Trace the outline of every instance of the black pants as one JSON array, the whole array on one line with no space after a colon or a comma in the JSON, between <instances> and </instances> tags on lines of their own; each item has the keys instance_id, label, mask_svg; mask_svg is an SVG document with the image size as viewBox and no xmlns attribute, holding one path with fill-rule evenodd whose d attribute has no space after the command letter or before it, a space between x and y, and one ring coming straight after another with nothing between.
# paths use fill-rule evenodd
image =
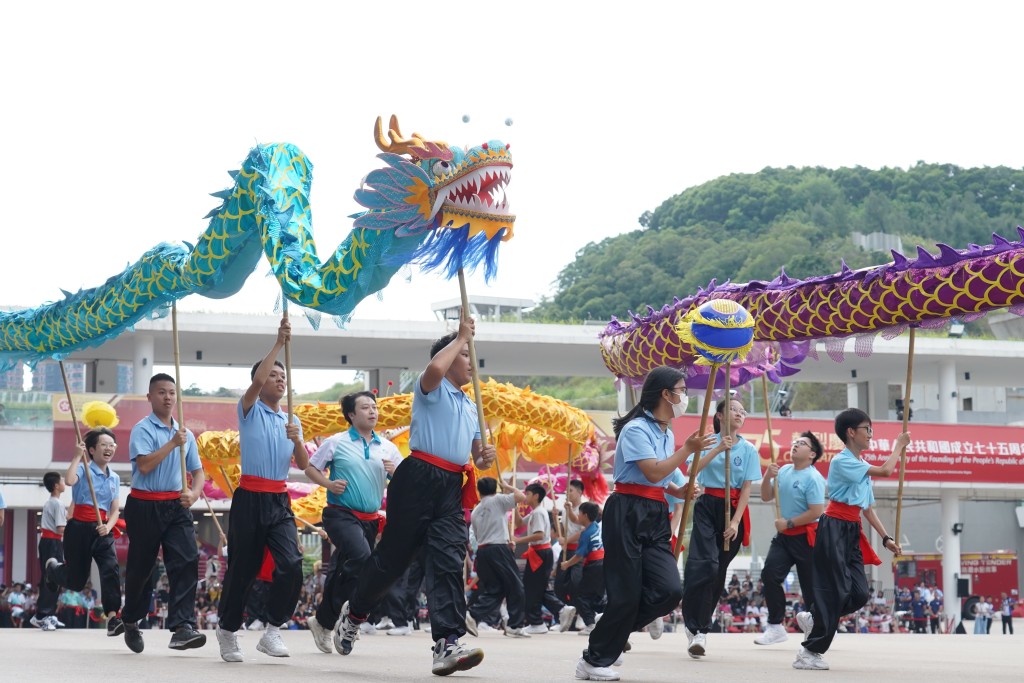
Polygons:
<instances>
[{"instance_id":1,"label":"black pants","mask_svg":"<svg viewBox=\"0 0 1024 683\"><path fill-rule=\"evenodd\" d=\"M567 604L572 604L578 591L580 583L582 579L582 572L583 568L582 564L578 564L574 565L567 570L562 570L559 561L554 580L554 587L556 596L561 600ZM571 558L574 551L569 551L563 556L566 561Z\"/></svg>"},{"instance_id":2,"label":"black pants","mask_svg":"<svg viewBox=\"0 0 1024 683\"><path fill-rule=\"evenodd\" d=\"M157 501L145 500L129 496L124 509L129 541L125 578L125 602L122 617L126 623L136 623L148 615L152 594L152 575L157 556L161 549L169 584L168 593L166 627L172 631L182 625L196 626L195 606L198 581L198 553L192 514L177 500Z\"/></svg>"},{"instance_id":3,"label":"black pants","mask_svg":"<svg viewBox=\"0 0 1024 683\"><path fill-rule=\"evenodd\" d=\"M763 596L769 613L767 622L772 625L782 624L785 614L786 601L783 583L792 566L796 566L805 609L811 611L810 607L813 603L813 578L812 547L808 542L806 534L788 535L779 533L773 539L761 573L763 585Z\"/></svg>"},{"instance_id":4,"label":"black pants","mask_svg":"<svg viewBox=\"0 0 1024 683\"><path fill-rule=\"evenodd\" d=\"M66 562L54 569L54 579L59 585L74 591L81 591L89 579L92 561L95 561L100 575L101 600L105 615L120 612L122 598L118 564L114 547L114 537L111 532L104 536L98 536L95 522L85 522L72 519L67 521L63 542Z\"/></svg>"},{"instance_id":5,"label":"black pants","mask_svg":"<svg viewBox=\"0 0 1024 683\"><path fill-rule=\"evenodd\" d=\"M387 615L396 626L407 625L418 629L418 598L424 582L423 553L422 548L420 552L412 561L401 577L392 586L384 603Z\"/></svg>"},{"instance_id":6,"label":"black pants","mask_svg":"<svg viewBox=\"0 0 1024 683\"><path fill-rule=\"evenodd\" d=\"M814 626L809 636L802 644L807 650L820 654L827 652L837 631L841 618L858 610L866 604L871 595L864 570L863 558L860 546L861 527L859 522L844 521L825 515L820 518L813 554L814 603L812 607Z\"/></svg>"},{"instance_id":7,"label":"black pants","mask_svg":"<svg viewBox=\"0 0 1024 683\"><path fill-rule=\"evenodd\" d=\"M542 608L546 606L553 615L557 618L558 613L564 605L548 587L554 560L552 550L549 548L535 551L542 561L540 565L535 572L527 561L522 577L522 581L525 597L526 623L530 625L540 625L544 623Z\"/></svg>"},{"instance_id":8,"label":"black pants","mask_svg":"<svg viewBox=\"0 0 1024 683\"><path fill-rule=\"evenodd\" d=\"M1005 634L1009 633L1012 636L1014 632L1013 627L1013 617L1003 614L1001 619L1002 627L1002 633Z\"/></svg>"},{"instance_id":9,"label":"black pants","mask_svg":"<svg viewBox=\"0 0 1024 683\"><path fill-rule=\"evenodd\" d=\"M266 610L268 602L268 597L272 583L257 579L251 584L248 594L245 607L245 623L247 626L258 620L264 624L268 624L270 620Z\"/></svg>"},{"instance_id":10,"label":"black pants","mask_svg":"<svg viewBox=\"0 0 1024 683\"><path fill-rule=\"evenodd\" d=\"M725 585L728 567L739 551L745 531L745 524L741 519L737 537L730 541L730 550L724 550L725 512L725 499L709 495L699 497L694 506L692 532L685 565L682 601L682 609L685 627L692 633L708 633L711 629L712 616L721 598ZM731 511L735 517L735 507Z\"/></svg>"},{"instance_id":11,"label":"black pants","mask_svg":"<svg viewBox=\"0 0 1024 683\"><path fill-rule=\"evenodd\" d=\"M253 492L240 488L235 491L230 510L228 537L228 567L225 575L219 607L220 625L224 630L235 632L241 627L248 592L262 565L265 548L269 550L276 565L266 607L269 624L278 626L288 621L294 612L302 586L302 558L298 548L296 528L287 493L271 493Z\"/></svg>"},{"instance_id":12,"label":"black pants","mask_svg":"<svg viewBox=\"0 0 1024 683\"><path fill-rule=\"evenodd\" d=\"M63 564L64 556L62 540L53 538L40 538L38 546L39 559L42 575L45 579L45 566L48 559L54 558ZM50 589L47 582L44 580L40 582L36 613L39 618L55 615L58 596L58 592Z\"/></svg>"},{"instance_id":13,"label":"black pants","mask_svg":"<svg viewBox=\"0 0 1024 683\"><path fill-rule=\"evenodd\" d=\"M463 573L468 537L466 522L461 503L462 473L445 471L421 460L409 457L398 466L389 485L388 502L388 519L380 541L365 565L350 601L350 611L356 617L366 617L404 572L421 547L425 546L424 565L427 596L430 610L431 636L434 640L464 636L466 606L463 582Z\"/></svg>"},{"instance_id":14,"label":"black pants","mask_svg":"<svg viewBox=\"0 0 1024 683\"><path fill-rule=\"evenodd\" d=\"M608 499L604 510L602 535L605 551L603 570L607 605L603 616L590 634L588 647L583 653L584 660L595 666L610 667L622 652L631 633L654 620L668 614L679 602L682 593L677 566L670 547L671 534L666 503L636 496L614 493Z\"/></svg>"},{"instance_id":15,"label":"black pants","mask_svg":"<svg viewBox=\"0 0 1024 683\"><path fill-rule=\"evenodd\" d=\"M581 567L581 582L570 604L576 608L578 614L582 619L585 625L589 626L595 624L596 614L600 610L604 597L604 560L597 560ZM576 565L569 569L574 569L581 565Z\"/></svg>"},{"instance_id":16,"label":"black pants","mask_svg":"<svg viewBox=\"0 0 1024 683\"><path fill-rule=\"evenodd\" d=\"M378 530L378 523L376 519L368 521L360 520L349 510L333 507L326 507L322 513L323 525L335 548L332 555L321 601L317 609L316 618L323 627L330 629L334 627L344 604L351 596L363 567L369 558L375 543Z\"/></svg>"},{"instance_id":17,"label":"black pants","mask_svg":"<svg viewBox=\"0 0 1024 683\"><path fill-rule=\"evenodd\" d=\"M493 614L499 611L502 600L506 600L508 615L508 626L513 629L523 627L525 620L525 594L524 585L511 549L508 545L497 544L480 546L476 558L476 570L479 581L476 600L470 611L476 622L487 622L493 619Z\"/></svg>"}]
</instances>

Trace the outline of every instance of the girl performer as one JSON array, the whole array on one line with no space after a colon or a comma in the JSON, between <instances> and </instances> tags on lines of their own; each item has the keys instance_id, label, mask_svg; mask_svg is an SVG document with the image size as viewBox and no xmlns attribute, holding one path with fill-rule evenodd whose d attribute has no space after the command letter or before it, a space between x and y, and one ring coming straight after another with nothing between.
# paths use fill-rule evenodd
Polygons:
<instances>
[{"instance_id":1,"label":"girl performer","mask_svg":"<svg viewBox=\"0 0 1024 683\"><path fill-rule=\"evenodd\" d=\"M759 456L754 446L737 434L744 422L746 413L741 402L735 398L718 402L713 422L717 443L701 457L698 463L698 480L707 495L701 497L694 506L691 540L685 564L683 594L683 617L689 643L688 654L694 659L705 655L706 635L711 630L712 616L724 588L729 564L739 551L740 541L748 546L750 527L748 505L751 483L761 479ZM728 447L730 456L731 514L729 527L725 528L725 458L723 454ZM722 433L724 415L727 408L731 410L731 434ZM729 550L723 549L725 539L730 541Z\"/></svg>"},{"instance_id":2,"label":"girl performer","mask_svg":"<svg viewBox=\"0 0 1024 683\"><path fill-rule=\"evenodd\" d=\"M674 452L674 439L669 427L672 418L683 414L686 404L684 374L674 368L660 367L651 371L644 383L639 404L613 424L617 442L614 464L615 490L608 499L603 513L604 571L608 603L604 615L590 634L588 646L576 665L575 678L583 680L619 680L619 674L611 667L621 656L630 633L669 613L678 603L682 594L677 567L670 546L669 514L665 497L666 488L672 495L685 496L684 490L667 482L672 471L678 468L687 456L713 444L713 437L702 438L694 432L682 448Z\"/></svg>"}]
</instances>

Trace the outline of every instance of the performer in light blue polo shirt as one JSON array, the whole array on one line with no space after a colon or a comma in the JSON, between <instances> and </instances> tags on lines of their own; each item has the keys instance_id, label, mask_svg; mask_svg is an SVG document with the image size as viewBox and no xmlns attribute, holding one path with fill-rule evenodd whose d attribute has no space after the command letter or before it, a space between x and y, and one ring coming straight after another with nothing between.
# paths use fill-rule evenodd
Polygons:
<instances>
[{"instance_id":1,"label":"performer in light blue polo shirt","mask_svg":"<svg viewBox=\"0 0 1024 683\"><path fill-rule=\"evenodd\" d=\"M323 525L334 546L321 600L314 618L307 621L317 647L324 653L331 653L331 631L336 625L342 606L349 598L360 573L375 545L380 528L380 508L387 481L401 462L402 457L397 447L373 431L379 417L375 396L370 390L345 395L340 402L342 413L349 425L349 429L326 439L312 456L305 472L310 480L326 488L328 505L322 513ZM329 479L322 473L326 468L330 471Z\"/></svg>"},{"instance_id":2,"label":"performer in light blue polo shirt","mask_svg":"<svg viewBox=\"0 0 1024 683\"><path fill-rule=\"evenodd\" d=\"M909 432L901 433L894 442L892 454L881 466L872 466L863 457L862 453L870 447L873 431L870 416L860 409L851 408L841 412L835 419L835 433L847 446L830 461L827 481L829 502L819 521L812 557L813 567L814 599L810 614L800 613L797 620L807 635L792 665L795 669L826 670L830 667L821 657L829 648L837 630L841 617L855 612L865 605L871 596L863 564L882 564L861 530L862 515L883 539L883 546L898 556L901 552L900 544L889 536L873 507L872 476L888 477L894 473L902 451L910 442Z\"/></svg>"},{"instance_id":3,"label":"performer in light blue polo shirt","mask_svg":"<svg viewBox=\"0 0 1024 683\"><path fill-rule=\"evenodd\" d=\"M825 480L814 465L823 454L822 445L812 432L803 432L793 440L790 453L791 463L780 467L777 462L770 464L761 484L761 497L764 502L772 502L775 498L775 480L778 479L779 506L781 517L775 520L776 534L771 543L761 575L764 600L768 610L768 627L754 640L755 644L770 645L788 640L788 634L782 624L786 607L783 583L794 565L797 570L804 606L810 606L814 600L812 555L818 520L824 510Z\"/></svg>"},{"instance_id":4,"label":"performer in light blue polo shirt","mask_svg":"<svg viewBox=\"0 0 1024 683\"><path fill-rule=\"evenodd\" d=\"M743 425L746 415L742 402L735 398L718 402L713 420L717 443L715 448L703 454L698 463L698 480L704 488L704 494L694 505L692 526L684 573L683 596L683 617L689 643L687 653L695 659L705 655L707 634L711 629L713 614L725 585L728 565L740 550L740 541L749 546L750 525L748 504L752 482L762 479L759 455L751 443L738 434ZM730 501L725 500L725 467L728 454L730 469ZM731 434L722 432L726 409L731 411ZM729 528L725 526L725 507L728 503L731 515ZM729 550L724 550L724 540L729 540Z\"/></svg>"},{"instance_id":5,"label":"performer in light blue polo shirt","mask_svg":"<svg viewBox=\"0 0 1024 683\"><path fill-rule=\"evenodd\" d=\"M463 471L472 474L469 456L478 469L489 469L496 454L493 446L482 444L474 402L459 389L473 379L468 346L476 327L469 318L460 321L459 331L438 339L431 348L431 359L414 387L410 441L412 452L397 469L389 487L387 522L381 539L364 568L347 610L343 610L336 637L341 641L343 655L351 652L361 624L409 565L419 549L425 546L425 562L432 637L434 643L432 672L440 676L471 668L483 660L483 651L458 643L467 628L463 570L468 540L464 511L464 488ZM464 485L475 499L475 474Z\"/></svg>"},{"instance_id":6,"label":"performer in light blue polo shirt","mask_svg":"<svg viewBox=\"0 0 1024 683\"><path fill-rule=\"evenodd\" d=\"M608 601L604 614L589 634L588 646L576 664L575 677L582 680L618 680L618 673L611 668L622 653L631 632L657 621L673 610L680 600L681 591L678 569L670 547L669 516L665 493L683 497L686 491L668 481L689 454L697 453L712 441L692 433L682 448L676 450L673 434L669 428L672 419L683 414L686 404L685 376L679 370L664 366L653 369L644 380L639 403L624 416L612 421L617 442L614 463L615 491L608 497L603 514L604 578Z\"/></svg>"},{"instance_id":7,"label":"performer in light blue polo shirt","mask_svg":"<svg viewBox=\"0 0 1024 683\"><path fill-rule=\"evenodd\" d=\"M286 485L292 458L299 469L305 469L309 462L298 419L290 421L280 405L287 391L287 375L277 356L290 339L291 327L286 316L280 324L275 344L265 358L252 367L250 385L238 405L241 479L232 499L228 535L229 558L219 608L218 642L222 659L230 663L245 660L234 633L241 627L248 592L263 563L265 550L270 551L275 567L265 613L270 621L256 648L260 652L276 657L288 657L289 653L281 638L279 628L291 618L301 590L302 576L302 558L298 547L295 522Z\"/></svg>"},{"instance_id":8,"label":"performer in light blue polo shirt","mask_svg":"<svg viewBox=\"0 0 1024 683\"><path fill-rule=\"evenodd\" d=\"M53 591L62 586L74 591L81 591L90 577L91 564L94 560L99 571L102 603L107 620L107 636L120 635L125 630L119 616L122 599L119 569L114 547L114 539L121 534L118 525L120 504L119 499L120 483L119 476L108 466L116 451L116 438L110 429L100 427L87 432L83 443L77 444L75 454L64 475L65 482L72 487L73 515L67 522L63 541L65 562L61 563L55 558L48 559L45 566L45 577ZM87 465L101 519L97 520L86 472Z\"/></svg>"},{"instance_id":9,"label":"performer in light blue polo shirt","mask_svg":"<svg viewBox=\"0 0 1024 683\"><path fill-rule=\"evenodd\" d=\"M125 642L133 652L143 652L144 640L137 622L148 615L152 590L150 576L161 547L169 581L169 595L166 628L173 632L169 647L178 650L197 648L205 644L207 637L196 629L195 598L198 581L198 553L191 507L201 495L205 479L194 434L175 421L173 414L177 398L177 387L174 377L159 372L151 378L147 396L152 412L133 427L129 444L132 467L132 488L125 506L124 515L130 540L125 572L125 603L122 616L125 623ZM191 475L191 486L182 486L182 450L185 456L185 468Z\"/></svg>"}]
</instances>

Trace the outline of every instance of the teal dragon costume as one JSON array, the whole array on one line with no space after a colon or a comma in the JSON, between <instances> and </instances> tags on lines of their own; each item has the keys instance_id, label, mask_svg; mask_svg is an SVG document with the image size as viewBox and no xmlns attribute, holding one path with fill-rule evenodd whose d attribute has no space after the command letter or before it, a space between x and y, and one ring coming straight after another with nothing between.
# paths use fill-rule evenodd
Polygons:
<instances>
[{"instance_id":1,"label":"teal dragon costume","mask_svg":"<svg viewBox=\"0 0 1024 683\"><path fill-rule=\"evenodd\" d=\"M235 184L212 195L224 201L208 215L209 225L194 245L161 243L144 254L139 261L101 285L33 309L0 313L0 368L52 358L60 359L77 350L96 346L132 328L140 320L165 314L170 303L191 294L223 299L239 291L264 254L288 301L344 322L363 298L384 288L399 269L408 263L452 277L461 268L472 270L482 265L488 280L496 273L498 245L512 237L514 220L505 193L512 166L509 146L497 140L464 149L402 133L394 116L386 132L379 117L373 132L385 166L369 172L354 199L367 210L353 216L355 228L326 261L320 262L314 242L309 198L313 165L297 147L286 143L261 145L251 150L239 170L230 172Z\"/></svg>"}]
</instances>

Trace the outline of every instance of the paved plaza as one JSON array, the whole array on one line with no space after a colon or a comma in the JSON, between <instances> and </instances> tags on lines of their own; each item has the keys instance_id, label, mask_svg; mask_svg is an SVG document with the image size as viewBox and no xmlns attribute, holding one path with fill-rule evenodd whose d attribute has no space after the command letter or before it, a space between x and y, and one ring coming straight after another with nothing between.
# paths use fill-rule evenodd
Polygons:
<instances>
[{"instance_id":1,"label":"paved plaza","mask_svg":"<svg viewBox=\"0 0 1024 683\"><path fill-rule=\"evenodd\" d=\"M429 636L421 631L405 637L363 636L350 657L318 652L308 631L284 631L284 641L291 651L291 658L275 659L256 652L259 632L241 632L240 642L247 661L238 665L221 662L212 630L205 648L182 653L168 649L169 632L145 631L146 651L138 656L127 650L121 637L108 638L102 630L66 630L50 633L27 629L0 629L0 682L69 681L76 683L131 681L138 683L207 683L230 680L241 683L339 681L440 681L429 673L431 661ZM684 636L668 632L657 642L640 632L631 637L633 647L620 670L623 682L795 683L805 679L839 682L873 683L883 681L942 683L953 681L1017 682L1024 679L1024 636L1019 631L1015 636L931 635L839 634L827 656L831 671L796 671L790 667L799 643L793 634L788 642L768 647L754 646L751 634L709 634L708 656L698 662L686 656ZM489 633L467 641L484 649L485 661L472 671L453 674L449 680L548 682L573 680L574 665L587 640L572 633L551 633L522 640Z\"/></svg>"}]
</instances>

